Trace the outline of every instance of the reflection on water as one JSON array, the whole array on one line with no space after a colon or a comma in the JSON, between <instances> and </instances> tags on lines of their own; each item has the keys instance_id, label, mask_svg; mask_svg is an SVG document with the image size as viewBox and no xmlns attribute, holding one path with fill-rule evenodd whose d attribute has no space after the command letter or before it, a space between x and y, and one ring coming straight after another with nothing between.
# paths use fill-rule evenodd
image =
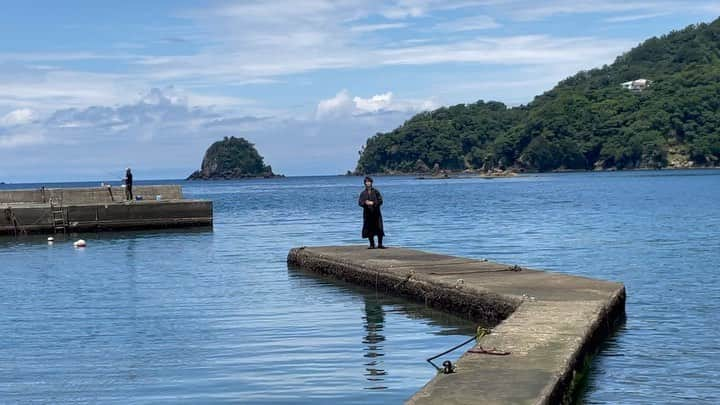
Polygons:
<instances>
[{"instance_id":1,"label":"reflection on water","mask_svg":"<svg viewBox=\"0 0 720 405\"><path fill-rule=\"evenodd\" d=\"M362 343L366 345L366 352L363 356L368 360L364 365L367 366L365 375L370 384L366 389L387 389L382 383L387 372L383 368L384 364L382 358L384 356L382 343L386 340L383 334L384 314L382 306L377 299L373 299L366 296L364 299L364 308L365 312L364 321L364 326L367 333L363 339Z\"/></svg>"},{"instance_id":2,"label":"reflection on water","mask_svg":"<svg viewBox=\"0 0 720 405\"><path fill-rule=\"evenodd\" d=\"M427 311L423 306L288 270L285 257L293 241L277 246L277 236L265 226L244 226L252 219L219 209L215 231L152 231L71 235L49 246L44 237L5 238L0 243L0 298L3 310L0 315L0 397L3 403L54 402L59 403L238 403L401 403L435 374L422 361L429 353L453 344L462 337L465 321ZM78 237L88 240L88 248L74 249L71 242ZM228 207L232 199L220 199L218 205Z\"/></svg>"},{"instance_id":3,"label":"reflection on water","mask_svg":"<svg viewBox=\"0 0 720 405\"><path fill-rule=\"evenodd\" d=\"M321 286L326 290L352 294L362 298L362 312L358 315L362 321L363 333L359 342L357 354L361 367L357 369L360 377L359 386L364 390L389 392L387 399L393 398L393 391L397 389L397 384L407 380L407 373L413 370L422 372L428 379L435 375L434 369L427 365L426 358L455 345L473 335L476 328L475 324L459 317L428 307L422 303L380 293L376 290L321 275L292 266L287 266L291 282L298 288L306 288L310 285ZM400 319L425 324L433 328L435 337L443 336L442 342L431 347L424 344L422 337L405 333L397 334ZM464 352L460 350L443 357L455 361ZM419 385L424 385L426 380Z\"/></svg>"}]
</instances>

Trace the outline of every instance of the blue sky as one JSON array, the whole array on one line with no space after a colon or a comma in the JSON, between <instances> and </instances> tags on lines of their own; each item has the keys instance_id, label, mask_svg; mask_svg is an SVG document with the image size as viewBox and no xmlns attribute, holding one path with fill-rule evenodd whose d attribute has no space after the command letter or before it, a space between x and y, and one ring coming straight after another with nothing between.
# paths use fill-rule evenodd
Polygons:
<instances>
[{"instance_id":1,"label":"blue sky","mask_svg":"<svg viewBox=\"0 0 720 405\"><path fill-rule=\"evenodd\" d=\"M645 39L696 23L713 21L720 13L719 1L577 0L389 0L145 1L128 0L121 2L28 0L24 2L4 2L0 20L0 182L26 182L120 179L126 166L133 167L138 179L182 178L198 168L206 147L224 136L243 136L255 144L275 171L288 175L339 174L353 168L361 145L374 133L393 129L417 112L441 106L493 99L513 106L525 103L576 71L601 66Z\"/></svg>"}]
</instances>

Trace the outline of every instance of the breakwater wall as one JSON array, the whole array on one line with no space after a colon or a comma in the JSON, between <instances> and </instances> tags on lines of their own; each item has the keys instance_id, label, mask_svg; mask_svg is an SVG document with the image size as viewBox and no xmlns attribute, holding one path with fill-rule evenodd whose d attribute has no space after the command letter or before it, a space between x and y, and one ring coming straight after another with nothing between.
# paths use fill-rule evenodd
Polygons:
<instances>
[{"instance_id":1,"label":"breakwater wall","mask_svg":"<svg viewBox=\"0 0 720 405\"><path fill-rule=\"evenodd\" d=\"M173 228L180 227L213 226L213 201L184 199L180 185L163 185L161 186L140 186L133 189L133 194L142 198L141 200L125 201L124 189L118 187L18 190L0 190L0 234L19 235L30 233L78 232L129 229Z\"/></svg>"},{"instance_id":2,"label":"breakwater wall","mask_svg":"<svg viewBox=\"0 0 720 405\"><path fill-rule=\"evenodd\" d=\"M87 187L85 188L47 188L20 190L0 190L0 204L25 203L48 203L53 199L65 205L72 204L105 203L125 201L125 190L121 187ZM156 200L158 196L163 200L183 199L182 188L178 185L151 185L147 186L133 186L133 194L140 197L144 200Z\"/></svg>"},{"instance_id":3,"label":"breakwater wall","mask_svg":"<svg viewBox=\"0 0 720 405\"><path fill-rule=\"evenodd\" d=\"M327 276L375 288L388 293L405 296L493 327L492 332L480 339L474 353L468 351L459 359L454 373L437 375L407 402L413 404L552 404L572 402L578 384L603 341L612 334L625 315L625 287L619 283L535 270L491 262L455 257L399 248L368 250L363 246L292 248L287 257L289 265ZM503 356L483 354L482 348L511 353Z\"/></svg>"}]
</instances>

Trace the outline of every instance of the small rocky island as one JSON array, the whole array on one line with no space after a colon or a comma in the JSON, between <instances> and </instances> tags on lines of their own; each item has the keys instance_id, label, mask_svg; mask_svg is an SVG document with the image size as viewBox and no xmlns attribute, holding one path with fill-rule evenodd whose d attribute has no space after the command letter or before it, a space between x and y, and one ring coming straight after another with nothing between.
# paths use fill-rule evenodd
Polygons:
<instances>
[{"instance_id":1,"label":"small rocky island","mask_svg":"<svg viewBox=\"0 0 720 405\"><path fill-rule=\"evenodd\" d=\"M283 177L273 173L271 166L265 165L263 157L258 153L253 144L243 138L229 137L225 137L222 141L218 141L212 144L205 153L200 170L195 171L187 179L192 180L226 179L261 178Z\"/></svg>"}]
</instances>

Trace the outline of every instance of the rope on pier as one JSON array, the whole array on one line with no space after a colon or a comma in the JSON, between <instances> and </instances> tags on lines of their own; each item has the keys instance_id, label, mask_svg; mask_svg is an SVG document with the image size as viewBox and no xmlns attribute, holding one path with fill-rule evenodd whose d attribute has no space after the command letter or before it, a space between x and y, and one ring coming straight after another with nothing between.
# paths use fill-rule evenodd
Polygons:
<instances>
[{"instance_id":1,"label":"rope on pier","mask_svg":"<svg viewBox=\"0 0 720 405\"><path fill-rule=\"evenodd\" d=\"M509 266L505 268L499 269L484 269L463 271L443 272L430 272L427 274L434 275L447 275L470 274L487 273L510 272L519 272L523 270L523 268L517 265L512 265L514 266Z\"/></svg>"},{"instance_id":2,"label":"rope on pier","mask_svg":"<svg viewBox=\"0 0 720 405\"><path fill-rule=\"evenodd\" d=\"M454 373L455 368L449 360L443 361L443 368L441 368L432 362L432 360L449 353L469 343L474 340L479 344L480 340L485 336L491 333L491 329L487 329L479 325L476 331L476 335L461 343L439 354L425 360L432 365L437 371L446 374ZM497 350L496 348L486 349L479 345L477 349L468 350L468 353L495 355L503 356L511 354L510 352Z\"/></svg>"}]
</instances>

